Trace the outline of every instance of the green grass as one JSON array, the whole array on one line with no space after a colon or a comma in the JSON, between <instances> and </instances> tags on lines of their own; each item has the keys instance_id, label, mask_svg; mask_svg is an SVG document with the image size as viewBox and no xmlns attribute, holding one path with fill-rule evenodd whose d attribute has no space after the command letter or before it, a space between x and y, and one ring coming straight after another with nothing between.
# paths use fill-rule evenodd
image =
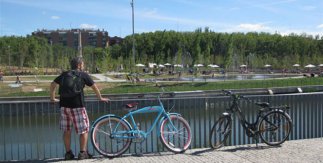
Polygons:
<instances>
[{"instance_id":1,"label":"green grass","mask_svg":"<svg viewBox=\"0 0 323 163\"><path fill-rule=\"evenodd\" d=\"M283 87L295 86L316 85L321 85L323 82L323 78L301 78L297 79L277 79L255 80L232 81L210 82L189 82L159 83L157 84L165 87L166 91L184 91L207 90L211 90L234 89L260 88ZM100 91L105 94L109 94L114 93L112 94L125 93L139 93L154 92L158 92L161 90L153 83L145 83L133 84L126 83L122 84L118 84L111 88L107 88Z\"/></svg>"},{"instance_id":2,"label":"green grass","mask_svg":"<svg viewBox=\"0 0 323 163\"><path fill-rule=\"evenodd\" d=\"M50 75L36 75L38 76L33 75L29 75L27 76L19 76L20 80L23 81L36 81L36 77L39 80L47 80L52 81L59 75L48 76ZM4 81L16 81L16 76L5 76L4 79ZM93 76L90 77L94 80L96 80L98 79Z\"/></svg>"},{"instance_id":3,"label":"green grass","mask_svg":"<svg viewBox=\"0 0 323 163\"><path fill-rule=\"evenodd\" d=\"M230 81L208 82L176 82L158 83L158 85L164 86L166 91L185 91L208 90L236 89L261 88L284 87L297 86L318 85L322 85L323 81L323 78L319 77L314 78L300 78L296 79L292 78L286 79L277 79L255 80L242 80ZM143 82L134 84L127 82L122 83L97 83L99 88L101 88L101 94L111 94L134 93L139 93L160 92L160 88L154 83L145 83ZM49 83L24 83L23 87L17 88L11 88L5 83L0 83L0 97L6 97L29 96L49 96ZM84 90L87 95L95 93L88 87ZM35 88L41 88L45 91L39 92L31 92ZM304 90L307 91L312 91L310 90Z\"/></svg>"}]
</instances>

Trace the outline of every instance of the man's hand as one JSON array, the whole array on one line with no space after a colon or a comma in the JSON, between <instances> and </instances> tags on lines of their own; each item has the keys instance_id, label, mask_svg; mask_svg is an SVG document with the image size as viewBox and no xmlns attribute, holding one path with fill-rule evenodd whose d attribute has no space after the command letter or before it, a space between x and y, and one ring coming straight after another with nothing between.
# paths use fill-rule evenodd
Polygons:
<instances>
[{"instance_id":1,"label":"man's hand","mask_svg":"<svg viewBox=\"0 0 323 163\"><path fill-rule=\"evenodd\" d=\"M59 100L55 98L49 100L54 103L56 102L59 102Z\"/></svg>"},{"instance_id":2,"label":"man's hand","mask_svg":"<svg viewBox=\"0 0 323 163\"><path fill-rule=\"evenodd\" d=\"M105 98L101 97L100 100L101 101L105 102L109 102L111 100L109 98Z\"/></svg>"},{"instance_id":3,"label":"man's hand","mask_svg":"<svg viewBox=\"0 0 323 163\"><path fill-rule=\"evenodd\" d=\"M55 90L58 84L53 81L50 85L50 100L52 103L59 102L59 100L55 98Z\"/></svg>"},{"instance_id":4,"label":"man's hand","mask_svg":"<svg viewBox=\"0 0 323 163\"><path fill-rule=\"evenodd\" d=\"M100 101L107 102L111 100L108 98L104 98L102 97L100 92L97 86L95 85L97 84L93 84L91 87L94 91L96 95L99 99Z\"/></svg>"}]
</instances>

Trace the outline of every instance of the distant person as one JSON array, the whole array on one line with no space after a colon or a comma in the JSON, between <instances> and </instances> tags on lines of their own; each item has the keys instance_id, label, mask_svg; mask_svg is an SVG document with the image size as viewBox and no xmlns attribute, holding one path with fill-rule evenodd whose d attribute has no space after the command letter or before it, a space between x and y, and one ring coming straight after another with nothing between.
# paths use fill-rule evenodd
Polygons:
<instances>
[{"instance_id":1,"label":"distant person","mask_svg":"<svg viewBox=\"0 0 323 163\"><path fill-rule=\"evenodd\" d=\"M183 72L179 71L178 76L178 78L181 78L182 77L182 73Z\"/></svg>"},{"instance_id":2,"label":"distant person","mask_svg":"<svg viewBox=\"0 0 323 163\"><path fill-rule=\"evenodd\" d=\"M87 148L88 137L89 127L89 119L86 111L84 99L84 94L83 90L86 85L92 88L97 96L101 101L107 102L110 100L107 98L103 98L98 88L94 82L91 78L87 73L83 72L84 67L84 63L82 58L78 57L71 60L70 64L71 66L71 70L64 72L60 75L51 83L50 88L50 100L53 102L59 102L61 110L60 125L60 129L64 131L63 138L66 151L65 156L65 160L69 160L74 159L74 155L71 149L71 125L73 124L76 133L80 135L80 151L78 155L79 160L85 159L92 158L92 155L88 153ZM60 98L59 100L55 98L55 90L58 84L59 86L59 90Z\"/></svg>"},{"instance_id":3,"label":"distant person","mask_svg":"<svg viewBox=\"0 0 323 163\"><path fill-rule=\"evenodd\" d=\"M3 81L3 73L1 69L0 72L0 81Z\"/></svg>"},{"instance_id":4,"label":"distant person","mask_svg":"<svg viewBox=\"0 0 323 163\"><path fill-rule=\"evenodd\" d=\"M21 81L19 75L17 75L16 78L16 82L14 83L18 84L21 84Z\"/></svg>"}]
</instances>

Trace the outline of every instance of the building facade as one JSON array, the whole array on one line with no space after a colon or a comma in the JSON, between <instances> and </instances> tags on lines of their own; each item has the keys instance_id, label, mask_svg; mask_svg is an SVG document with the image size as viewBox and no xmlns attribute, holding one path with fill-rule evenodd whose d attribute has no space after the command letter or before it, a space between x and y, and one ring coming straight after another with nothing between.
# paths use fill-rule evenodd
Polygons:
<instances>
[{"instance_id":1,"label":"building facade","mask_svg":"<svg viewBox=\"0 0 323 163\"><path fill-rule=\"evenodd\" d=\"M123 38L115 36L113 37L109 37L109 46L112 46L116 44L120 44L123 40Z\"/></svg>"},{"instance_id":2,"label":"building facade","mask_svg":"<svg viewBox=\"0 0 323 163\"><path fill-rule=\"evenodd\" d=\"M53 44L60 44L64 46L67 46L76 49L80 48L79 47L79 38L81 38L81 45L82 47L87 46L99 47L103 48L107 47L109 43L109 39L108 32L107 32L103 30L81 29L60 30L59 29L57 30L38 30L32 33L33 36L45 37L48 41L48 43Z\"/></svg>"}]
</instances>

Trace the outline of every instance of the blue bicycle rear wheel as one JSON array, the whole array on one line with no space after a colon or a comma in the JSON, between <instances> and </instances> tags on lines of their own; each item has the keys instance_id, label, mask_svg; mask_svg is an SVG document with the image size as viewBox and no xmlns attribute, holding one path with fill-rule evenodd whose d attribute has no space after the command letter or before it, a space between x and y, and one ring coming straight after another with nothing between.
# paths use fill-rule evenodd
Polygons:
<instances>
[{"instance_id":1,"label":"blue bicycle rear wheel","mask_svg":"<svg viewBox=\"0 0 323 163\"><path fill-rule=\"evenodd\" d=\"M111 158L116 157L124 153L129 147L132 141L131 136L128 131L132 129L131 128L128 123L122 120L118 117L112 116L107 116L109 117L104 117L101 119L97 121L93 125L91 133L91 138L92 144L97 151L101 154L107 157Z\"/></svg>"}]
</instances>

